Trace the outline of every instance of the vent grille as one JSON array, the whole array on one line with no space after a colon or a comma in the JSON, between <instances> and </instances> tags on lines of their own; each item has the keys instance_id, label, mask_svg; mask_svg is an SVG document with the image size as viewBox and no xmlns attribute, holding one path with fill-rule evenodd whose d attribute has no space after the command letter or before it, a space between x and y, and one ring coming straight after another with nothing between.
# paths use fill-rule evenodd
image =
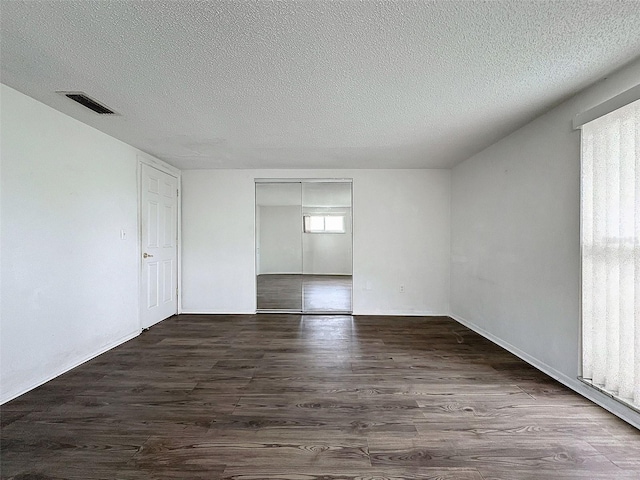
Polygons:
<instances>
[{"instance_id":1,"label":"vent grille","mask_svg":"<svg viewBox=\"0 0 640 480\"><path fill-rule=\"evenodd\" d=\"M87 108L98 114L103 115L116 115L116 112L102 104L91 98L82 92L57 92Z\"/></svg>"}]
</instances>

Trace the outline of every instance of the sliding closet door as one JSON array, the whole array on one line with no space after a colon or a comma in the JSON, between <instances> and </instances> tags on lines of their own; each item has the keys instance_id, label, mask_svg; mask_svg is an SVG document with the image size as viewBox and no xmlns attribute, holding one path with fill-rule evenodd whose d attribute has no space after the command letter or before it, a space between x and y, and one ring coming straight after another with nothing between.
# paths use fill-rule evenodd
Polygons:
<instances>
[{"instance_id":1,"label":"sliding closet door","mask_svg":"<svg viewBox=\"0 0 640 480\"><path fill-rule=\"evenodd\" d=\"M351 182L302 182L302 215L303 219L302 248L302 279L303 309L304 313L337 312L352 312L352 194Z\"/></svg>"},{"instance_id":2,"label":"sliding closet door","mask_svg":"<svg viewBox=\"0 0 640 480\"><path fill-rule=\"evenodd\" d=\"M352 204L351 182L345 181L302 180L294 182L280 182L260 181L256 183L256 233L257 311L312 313L350 313L352 309Z\"/></svg>"},{"instance_id":3,"label":"sliding closet door","mask_svg":"<svg viewBox=\"0 0 640 480\"><path fill-rule=\"evenodd\" d=\"M302 312L303 306L302 301L303 295L302 275L303 271L302 254L302 222L301 183L256 183L256 258L257 280L257 310Z\"/></svg>"}]
</instances>

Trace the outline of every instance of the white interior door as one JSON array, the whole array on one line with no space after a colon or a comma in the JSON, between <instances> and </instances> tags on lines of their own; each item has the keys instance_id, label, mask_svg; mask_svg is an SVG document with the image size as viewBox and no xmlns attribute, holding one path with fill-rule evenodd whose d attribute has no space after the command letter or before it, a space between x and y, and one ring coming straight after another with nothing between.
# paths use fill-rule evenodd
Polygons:
<instances>
[{"instance_id":1,"label":"white interior door","mask_svg":"<svg viewBox=\"0 0 640 480\"><path fill-rule=\"evenodd\" d=\"M177 312L177 212L178 182L177 178L143 163L141 173L141 246L142 264L141 287L141 327L147 328Z\"/></svg>"}]
</instances>

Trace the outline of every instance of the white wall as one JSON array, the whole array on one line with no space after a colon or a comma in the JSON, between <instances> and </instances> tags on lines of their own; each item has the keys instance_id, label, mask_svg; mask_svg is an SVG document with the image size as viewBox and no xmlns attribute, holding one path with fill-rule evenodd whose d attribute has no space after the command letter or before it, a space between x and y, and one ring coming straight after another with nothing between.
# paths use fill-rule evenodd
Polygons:
<instances>
[{"instance_id":1,"label":"white wall","mask_svg":"<svg viewBox=\"0 0 640 480\"><path fill-rule=\"evenodd\" d=\"M183 170L182 183L182 311L193 313L255 313L256 307L255 291L256 271L254 252L254 208L255 188L252 173L247 170Z\"/></svg>"},{"instance_id":2,"label":"white wall","mask_svg":"<svg viewBox=\"0 0 640 480\"><path fill-rule=\"evenodd\" d=\"M210 313L255 313L254 182L255 178L353 178L353 309L355 314L371 314L444 315L448 314L450 230L449 218L450 196L450 170L193 170L183 172L183 274L182 279L183 311ZM405 284L405 294L399 291L400 284Z\"/></svg>"},{"instance_id":3,"label":"white wall","mask_svg":"<svg viewBox=\"0 0 640 480\"><path fill-rule=\"evenodd\" d=\"M580 166L580 133L571 129L574 116L636 85L640 78L640 62L636 62L573 98L454 168L452 174L452 223L451 310L454 317L469 325L583 393L592 394L578 381L580 324L579 310L580 280L579 208ZM636 424L640 424L640 417L603 396L598 396L608 407L634 417Z\"/></svg>"},{"instance_id":4,"label":"white wall","mask_svg":"<svg viewBox=\"0 0 640 480\"><path fill-rule=\"evenodd\" d=\"M258 245L260 250L259 274L301 274L303 258L302 249L302 229L301 225L302 211L301 206L258 206L260 219L259 234L260 241Z\"/></svg>"},{"instance_id":5,"label":"white wall","mask_svg":"<svg viewBox=\"0 0 640 480\"><path fill-rule=\"evenodd\" d=\"M303 214L343 214L345 218L345 232L337 234L327 233L302 233L303 251L303 269L305 274L334 275L352 275L352 233L351 208L345 207L303 207Z\"/></svg>"},{"instance_id":6,"label":"white wall","mask_svg":"<svg viewBox=\"0 0 640 480\"><path fill-rule=\"evenodd\" d=\"M138 304L137 203L136 164L139 151L20 93L2 84L1 133L2 137L1 192L1 230L2 262L0 270L1 286L0 343L2 402L14 397L139 333ZM120 240L121 228L128 234L126 240Z\"/></svg>"},{"instance_id":7,"label":"white wall","mask_svg":"<svg viewBox=\"0 0 640 480\"><path fill-rule=\"evenodd\" d=\"M256 218L257 226L257 246L259 250L258 274L291 274L352 275L352 242L350 208L344 208L303 208L299 206L269 206L257 206ZM303 212L308 213L321 213L339 212L345 214L346 232L342 234L302 233L302 216Z\"/></svg>"}]
</instances>

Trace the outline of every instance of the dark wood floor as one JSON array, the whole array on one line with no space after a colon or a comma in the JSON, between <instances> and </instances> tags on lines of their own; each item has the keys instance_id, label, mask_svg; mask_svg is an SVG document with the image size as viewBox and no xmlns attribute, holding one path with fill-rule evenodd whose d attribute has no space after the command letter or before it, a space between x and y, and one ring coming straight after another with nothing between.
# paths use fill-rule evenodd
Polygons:
<instances>
[{"instance_id":1,"label":"dark wood floor","mask_svg":"<svg viewBox=\"0 0 640 480\"><path fill-rule=\"evenodd\" d=\"M310 313L315 312L351 312L352 308L351 300L352 292L352 276L342 275L320 275L268 274L257 276L257 309L262 310L272 309L279 310L291 310Z\"/></svg>"},{"instance_id":2,"label":"dark wood floor","mask_svg":"<svg viewBox=\"0 0 640 480\"><path fill-rule=\"evenodd\" d=\"M433 318L272 315L246 316L180 316L166 320L145 333L2 407L1 461L2 478L31 479L324 479L436 479L477 480L502 479L640 479L640 432L450 319Z\"/></svg>"}]
</instances>

